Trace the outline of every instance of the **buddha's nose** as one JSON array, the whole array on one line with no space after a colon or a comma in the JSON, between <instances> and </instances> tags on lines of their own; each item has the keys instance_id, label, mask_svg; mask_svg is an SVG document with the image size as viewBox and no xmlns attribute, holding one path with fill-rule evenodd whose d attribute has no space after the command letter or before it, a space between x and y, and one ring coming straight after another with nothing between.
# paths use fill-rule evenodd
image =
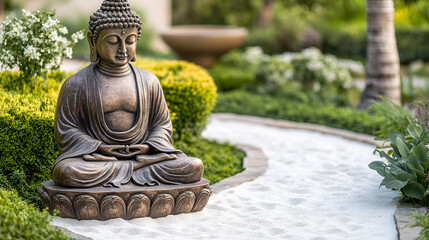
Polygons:
<instances>
[{"instance_id":1,"label":"buddha's nose","mask_svg":"<svg viewBox=\"0 0 429 240\"><path fill-rule=\"evenodd\" d=\"M123 44L122 42L118 51L120 53L127 53L127 51L126 46L124 41Z\"/></svg>"}]
</instances>

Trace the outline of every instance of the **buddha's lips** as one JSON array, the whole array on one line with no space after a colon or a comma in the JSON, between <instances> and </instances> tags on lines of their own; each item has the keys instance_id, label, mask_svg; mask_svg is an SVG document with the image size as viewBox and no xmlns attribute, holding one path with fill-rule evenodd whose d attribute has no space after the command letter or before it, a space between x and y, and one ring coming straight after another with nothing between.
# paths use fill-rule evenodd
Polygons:
<instances>
[{"instance_id":1,"label":"buddha's lips","mask_svg":"<svg viewBox=\"0 0 429 240\"><path fill-rule=\"evenodd\" d=\"M116 56L116 58L120 59L118 60L123 60L127 59L128 55L125 55L121 56Z\"/></svg>"}]
</instances>

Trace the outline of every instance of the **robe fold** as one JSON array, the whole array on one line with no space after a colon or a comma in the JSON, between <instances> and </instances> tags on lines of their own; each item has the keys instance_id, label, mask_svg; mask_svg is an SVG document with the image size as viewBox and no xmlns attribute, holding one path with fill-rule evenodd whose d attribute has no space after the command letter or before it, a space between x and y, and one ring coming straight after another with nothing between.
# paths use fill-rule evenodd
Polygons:
<instances>
[{"instance_id":1,"label":"robe fold","mask_svg":"<svg viewBox=\"0 0 429 240\"><path fill-rule=\"evenodd\" d=\"M139 185L153 185L162 183L171 184L194 182L200 180L202 173L202 162L198 159L190 158L172 146L172 125L167 106L159 80L150 72L130 65L136 80L138 99L138 106L134 124L129 130L119 132L110 130L105 121L101 96L96 73L97 64L93 63L66 80L61 89L58 99L55 117L55 135L59 148L59 155L54 164L52 173L54 182L61 186L78 187L91 187L100 185L121 187L120 185L127 184L130 180ZM165 161L133 170L133 159L107 162L87 161L83 160L84 155L95 153L102 143L109 145L121 145L148 144L155 153L173 153L178 155L178 159Z\"/></svg>"}]
</instances>

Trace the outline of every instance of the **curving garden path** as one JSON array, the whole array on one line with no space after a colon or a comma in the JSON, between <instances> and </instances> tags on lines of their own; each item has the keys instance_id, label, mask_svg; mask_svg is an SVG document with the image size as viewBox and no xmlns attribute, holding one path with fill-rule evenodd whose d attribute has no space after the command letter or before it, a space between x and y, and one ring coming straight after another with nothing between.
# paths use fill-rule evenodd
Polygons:
<instances>
[{"instance_id":1,"label":"curving garden path","mask_svg":"<svg viewBox=\"0 0 429 240\"><path fill-rule=\"evenodd\" d=\"M80 221L68 219L54 219L53 225L64 227L75 233L95 239L236 239L357 239L398 239L393 216L397 205L392 199L397 196L394 192L378 187L382 178L366 166L378 157L373 154L374 146L334 136L303 130L283 129L250 123L213 119L203 135L208 138L234 143L253 145L262 149L269 160L269 166L266 173L253 181L213 194L204 211L191 214L171 216L158 219L143 218L128 221L116 219L103 222L97 221Z\"/></svg>"}]
</instances>

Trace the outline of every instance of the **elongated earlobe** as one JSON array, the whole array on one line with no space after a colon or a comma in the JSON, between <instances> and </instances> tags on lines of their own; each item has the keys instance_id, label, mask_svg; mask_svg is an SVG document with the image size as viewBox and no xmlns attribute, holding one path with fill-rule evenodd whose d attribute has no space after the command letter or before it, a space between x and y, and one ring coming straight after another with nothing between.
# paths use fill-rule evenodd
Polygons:
<instances>
[{"instance_id":1,"label":"elongated earlobe","mask_svg":"<svg viewBox=\"0 0 429 240\"><path fill-rule=\"evenodd\" d=\"M131 60L131 62L136 62L136 56L135 54Z\"/></svg>"},{"instance_id":2,"label":"elongated earlobe","mask_svg":"<svg viewBox=\"0 0 429 240\"><path fill-rule=\"evenodd\" d=\"M87 36L89 45L90 47L90 61L93 62L97 62L98 58L98 55L97 50L95 45L95 41L94 41L92 36L90 32L88 32Z\"/></svg>"}]
</instances>

